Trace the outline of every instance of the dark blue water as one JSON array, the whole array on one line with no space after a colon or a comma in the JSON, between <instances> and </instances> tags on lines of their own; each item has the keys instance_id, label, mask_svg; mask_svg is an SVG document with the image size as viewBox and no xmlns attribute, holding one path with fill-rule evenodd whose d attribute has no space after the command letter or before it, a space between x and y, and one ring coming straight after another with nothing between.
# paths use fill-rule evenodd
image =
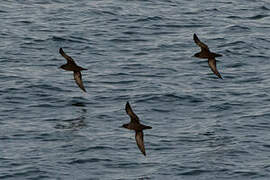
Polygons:
<instances>
[{"instance_id":1,"label":"dark blue water","mask_svg":"<svg viewBox=\"0 0 270 180\"><path fill-rule=\"evenodd\" d=\"M270 2L266 0L238 0L234 1L224 0L218 2L209 0L152 0L148 1L134 0L84 0L78 1L66 0L1 1L0 8L1 29L0 60L0 179L134 179L188 179L192 180L231 179L270 179L270 67L269 63L270 49ZM136 145L133 132L119 127L130 120L124 109L126 101L130 102L142 123L154 127L145 131L146 158L141 154ZM192 35L196 32L200 39L208 45L212 51L223 54L217 61L217 66L224 80L218 79L210 70L206 60L190 57L200 49L193 43ZM78 65L89 69L83 72L84 85L88 92L84 94L74 82L72 73L57 68L66 61L57 51L61 47L77 61Z\"/></svg>"}]
</instances>

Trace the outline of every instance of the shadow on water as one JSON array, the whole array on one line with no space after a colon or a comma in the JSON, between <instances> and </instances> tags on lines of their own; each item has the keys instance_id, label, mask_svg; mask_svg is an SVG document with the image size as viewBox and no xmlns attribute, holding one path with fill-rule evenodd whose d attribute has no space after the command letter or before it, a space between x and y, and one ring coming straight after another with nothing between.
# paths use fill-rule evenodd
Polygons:
<instances>
[{"instance_id":1,"label":"shadow on water","mask_svg":"<svg viewBox=\"0 0 270 180\"><path fill-rule=\"evenodd\" d=\"M84 107L85 107L85 103L81 102L75 102L71 104L73 105L71 106ZM84 111L86 111L86 109L81 109Z\"/></svg>"},{"instance_id":2,"label":"shadow on water","mask_svg":"<svg viewBox=\"0 0 270 180\"><path fill-rule=\"evenodd\" d=\"M74 106L74 108L82 107L86 107L89 103L88 99L84 98L86 97L82 97L78 96L80 97L72 97L72 98L71 100L67 102L67 106Z\"/></svg>"},{"instance_id":3,"label":"shadow on water","mask_svg":"<svg viewBox=\"0 0 270 180\"><path fill-rule=\"evenodd\" d=\"M85 109L80 110L82 111L79 116L80 117L68 119L64 120L63 121L61 124L58 124L54 127L57 129L68 129L75 130L80 129L86 126L85 120L86 118L86 114L87 110ZM77 106L76 104L75 106Z\"/></svg>"}]
</instances>

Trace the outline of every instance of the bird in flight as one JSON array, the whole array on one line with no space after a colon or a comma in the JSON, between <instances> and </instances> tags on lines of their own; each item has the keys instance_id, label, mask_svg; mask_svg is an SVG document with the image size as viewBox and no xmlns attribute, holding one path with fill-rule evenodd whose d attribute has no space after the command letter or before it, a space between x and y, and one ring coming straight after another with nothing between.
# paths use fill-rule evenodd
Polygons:
<instances>
[{"instance_id":1,"label":"bird in flight","mask_svg":"<svg viewBox=\"0 0 270 180\"><path fill-rule=\"evenodd\" d=\"M198 53L194 54L195 57L204 59L208 59L208 64L211 69L215 75L216 75L221 79L223 79L219 72L218 71L216 65L216 59L214 58L219 57L220 57L223 55L215 53L214 53L210 51L207 45L200 41L196 34L194 33L193 37L194 41L201 49L202 50Z\"/></svg>"},{"instance_id":2,"label":"bird in flight","mask_svg":"<svg viewBox=\"0 0 270 180\"><path fill-rule=\"evenodd\" d=\"M129 103L127 101L125 109L127 114L130 116L130 122L128 124L124 124L121 126L130 130L134 130L135 132L135 137L137 145L140 150L145 157L146 155L144 144L143 135L144 137L143 130L146 129L152 129L152 127L141 124L139 119L138 117L133 111Z\"/></svg>"},{"instance_id":3,"label":"bird in flight","mask_svg":"<svg viewBox=\"0 0 270 180\"><path fill-rule=\"evenodd\" d=\"M70 56L66 55L62 48L61 49L60 47L59 52L67 61L67 63L59 67L67 71L73 71L74 79L77 85L85 92L86 92L86 91L83 84L81 72L80 71L84 70L88 70L86 69L81 67L76 64L75 62Z\"/></svg>"}]
</instances>

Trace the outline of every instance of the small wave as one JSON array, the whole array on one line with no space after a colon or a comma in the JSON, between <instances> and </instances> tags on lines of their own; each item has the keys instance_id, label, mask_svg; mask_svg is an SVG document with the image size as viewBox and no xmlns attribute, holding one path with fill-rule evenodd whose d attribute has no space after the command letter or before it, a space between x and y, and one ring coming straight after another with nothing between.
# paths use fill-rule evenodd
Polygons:
<instances>
[{"instance_id":1,"label":"small wave","mask_svg":"<svg viewBox=\"0 0 270 180\"><path fill-rule=\"evenodd\" d=\"M156 24L152 26L160 28L164 27L171 28L189 28L202 27L206 27L209 25L205 24Z\"/></svg>"},{"instance_id":2,"label":"small wave","mask_svg":"<svg viewBox=\"0 0 270 180\"><path fill-rule=\"evenodd\" d=\"M113 160L108 159L94 158L89 158L85 159L77 159L67 163L70 164L82 164L89 163L104 162L110 162Z\"/></svg>"},{"instance_id":3,"label":"small wave","mask_svg":"<svg viewBox=\"0 0 270 180\"><path fill-rule=\"evenodd\" d=\"M245 170L235 170L233 173L237 175L245 176L248 177L257 176L260 174L258 172Z\"/></svg>"},{"instance_id":4,"label":"small wave","mask_svg":"<svg viewBox=\"0 0 270 180\"><path fill-rule=\"evenodd\" d=\"M70 36L70 40L74 42L87 43L89 42L89 40L80 36Z\"/></svg>"},{"instance_id":5,"label":"small wave","mask_svg":"<svg viewBox=\"0 0 270 180\"><path fill-rule=\"evenodd\" d=\"M86 106L85 103L81 102L75 102L70 105L81 107L85 107Z\"/></svg>"},{"instance_id":6,"label":"small wave","mask_svg":"<svg viewBox=\"0 0 270 180\"><path fill-rule=\"evenodd\" d=\"M66 39L61 37L53 36L51 39L54 41L66 41Z\"/></svg>"},{"instance_id":7,"label":"small wave","mask_svg":"<svg viewBox=\"0 0 270 180\"><path fill-rule=\"evenodd\" d=\"M8 13L8 11L0 10L0 13Z\"/></svg>"},{"instance_id":8,"label":"small wave","mask_svg":"<svg viewBox=\"0 0 270 180\"><path fill-rule=\"evenodd\" d=\"M246 18L252 20L257 20L262 19L266 17L268 17L268 15L256 15L254 16Z\"/></svg>"},{"instance_id":9,"label":"small wave","mask_svg":"<svg viewBox=\"0 0 270 180\"><path fill-rule=\"evenodd\" d=\"M56 103L41 103L43 104L39 103L37 104L30 105L27 107L37 107L44 108L55 107L59 107L59 104L58 106L54 104Z\"/></svg>"},{"instance_id":10,"label":"small wave","mask_svg":"<svg viewBox=\"0 0 270 180\"><path fill-rule=\"evenodd\" d=\"M179 173L179 175L199 175L205 173L212 172L209 170L205 170L196 169L192 170L189 170L185 172Z\"/></svg>"},{"instance_id":11,"label":"small wave","mask_svg":"<svg viewBox=\"0 0 270 180\"><path fill-rule=\"evenodd\" d=\"M110 11L107 11L103 10L99 12L101 12L101 14L105 14L109 15L116 16L117 14ZM119 6L119 8L120 8L120 7Z\"/></svg>"},{"instance_id":12,"label":"small wave","mask_svg":"<svg viewBox=\"0 0 270 180\"><path fill-rule=\"evenodd\" d=\"M150 54L147 52L137 52L132 55L139 56L144 56Z\"/></svg>"},{"instance_id":13,"label":"small wave","mask_svg":"<svg viewBox=\"0 0 270 180\"><path fill-rule=\"evenodd\" d=\"M139 81L135 80L122 80L120 81L114 81L116 82L110 81L100 81L100 83L108 84L112 85L123 84L129 85L127 84L133 84Z\"/></svg>"},{"instance_id":14,"label":"small wave","mask_svg":"<svg viewBox=\"0 0 270 180\"><path fill-rule=\"evenodd\" d=\"M248 57L255 58L265 59L269 59L269 56L265 56L260 54L255 55L253 54L248 54Z\"/></svg>"},{"instance_id":15,"label":"small wave","mask_svg":"<svg viewBox=\"0 0 270 180\"><path fill-rule=\"evenodd\" d=\"M28 25L34 22L31 21L23 20L18 21L14 22L17 24L24 24Z\"/></svg>"},{"instance_id":16,"label":"small wave","mask_svg":"<svg viewBox=\"0 0 270 180\"><path fill-rule=\"evenodd\" d=\"M139 32L135 31L126 31L122 33L125 34L130 35L139 34Z\"/></svg>"},{"instance_id":17,"label":"small wave","mask_svg":"<svg viewBox=\"0 0 270 180\"><path fill-rule=\"evenodd\" d=\"M223 44L223 47L231 47L235 46L246 45L246 42L242 41L236 41L232 42Z\"/></svg>"},{"instance_id":18,"label":"small wave","mask_svg":"<svg viewBox=\"0 0 270 180\"><path fill-rule=\"evenodd\" d=\"M169 146L164 147L166 146L162 147L158 146L160 147L151 147L151 149L149 150L154 151L160 151L158 152L162 151L171 150L176 150L177 148L173 146L167 147Z\"/></svg>"},{"instance_id":19,"label":"small wave","mask_svg":"<svg viewBox=\"0 0 270 180\"><path fill-rule=\"evenodd\" d=\"M258 83L264 80L262 79L264 78L260 77L256 76L258 77L250 77L243 79L242 79L237 82L241 84L242 83L250 83L254 82Z\"/></svg>"},{"instance_id":20,"label":"small wave","mask_svg":"<svg viewBox=\"0 0 270 180\"><path fill-rule=\"evenodd\" d=\"M27 165L21 165L22 168L15 168L14 171L10 171L10 172L3 175L0 175L0 179L13 178L17 179L21 179L22 177L26 179L40 179L45 178L45 180L47 176L42 174L47 174L47 172L43 171L38 168L34 167L30 167Z\"/></svg>"},{"instance_id":21,"label":"small wave","mask_svg":"<svg viewBox=\"0 0 270 180\"><path fill-rule=\"evenodd\" d=\"M0 175L0 179L5 179L12 178L12 179L16 177L19 179L21 179L23 177L27 179L29 178L30 179L51 179L52 177L44 175L38 175L29 177L28 173L20 174L14 173L16 174L6 175ZM36 172L37 175L39 172ZM44 173L46 173L45 171Z\"/></svg>"},{"instance_id":22,"label":"small wave","mask_svg":"<svg viewBox=\"0 0 270 180\"><path fill-rule=\"evenodd\" d=\"M120 43L135 42L148 42L148 40L144 39L137 39L127 38L123 37L125 38L118 37L120 38L115 38L108 40L115 43Z\"/></svg>"},{"instance_id":23,"label":"small wave","mask_svg":"<svg viewBox=\"0 0 270 180\"><path fill-rule=\"evenodd\" d=\"M167 113L171 111L172 110L159 109L154 108L151 110L158 112Z\"/></svg>"},{"instance_id":24,"label":"small wave","mask_svg":"<svg viewBox=\"0 0 270 180\"><path fill-rule=\"evenodd\" d=\"M262 146L266 148L270 148L270 144L263 144ZM270 165L269 164L269 166L270 166Z\"/></svg>"},{"instance_id":25,"label":"small wave","mask_svg":"<svg viewBox=\"0 0 270 180\"><path fill-rule=\"evenodd\" d=\"M236 62L232 64L227 64L226 67L229 68L237 68L242 67L246 65L246 63L240 62Z\"/></svg>"},{"instance_id":26,"label":"small wave","mask_svg":"<svg viewBox=\"0 0 270 180\"><path fill-rule=\"evenodd\" d=\"M141 165L140 163L136 163L130 161L130 162L123 163L125 162L114 164L105 164L104 166L108 168L136 168Z\"/></svg>"},{"instance_id":27,"label":"small wave","mask_svg":"<svg viewBox=\"0 0 270 180\"><path fill-rule=\"evenodd\" d=\"M111 150L114 148L107 146L95 146L93 147L83 148L75 152L76 153L91 152L95 150Z\"/></svg>"},{"instance_id":28,"label":"small wave","mask_svg":"<svg viewBox=\"0 0 270 180\"><path fill-rule=\"evenodd\" d=\"M102 15L106 15L117 16L117 14L110 11L95 9L94 8L90 10L92 11L88 13L90 13L94 15L99 15L97 16ZM88 22L90 20L86 19L88 20L84 20Z\"/></svg>"},{"instance_id":29,"label":"small wave","mask_svg":"<svg viewBox=\"0 0 270 180\"><path fill-rule=\"evenodd\" d=\"M202 102L204 101L200 98L195 97L190 95L184 95L180 96L173 94L162 94L164 95L156 94L151 94L153 95L148 95L148 97L145 97L144 95L143 99L136 100L138 101L136 102L140 102L155 101L161 101L165 102L180 101L178 102L185 101L189 101L191 103L195 103Z\"/></svg>"},{"instance_id":30,"label":"small wave","mask_svg":"<svg viewBox=\"0 0 270 180\"><path fill-rule=\"evenodd\" d=\"M153 21L162 20L163 18L159 16L154 16L152 17L140 18L134 21L137 22L144 22Z\"/></svg>"},{"instance_id":31,"label":"small wave","mask_svg":"<svg viewBox=\"0 0 270 180\"><path fill-rule=\"evenodd\" d=\"M243 33L245 31L250 31L250 28L246 26L235 25L231 25L233 26L226 27L226 31L230 32L230 33L234 32L238 32Z\"/></svg>"},{"instance_id":32,"label":"small wave","mask_svg":"<svg viewBox=\"0 0 270 180\"><path fill-rule=\"evenodd\" d=\"M49 85L50 84L31 84L25 87L27 89L32 89L30 90L35 89L40 89L45 91L46 90L47 90L61 91L62 90L58 87ZM39 93L35 91L35 93L39 94Z\"/></svg>"},{"instance_id":33,"label":"small wave","mask_svg":"<svg viewBox=\"0 0 270 180\"><path fill-rule=\"evenodd\" d=\"M227 16L227 18L232 19L242 19L242 17L233 15L229 16Z\"/></svg>"},{"instance_id":34,"label":"small wave","mask_svg":"<svg viewBox=\"0 0 270 180\"><path fill-rule=\"evenodd\" d=\"M268 10L266 11L270 10L270 9L265 6L261 6L260 9L264 10Z\"/></svg>"},{"instance_id":35,"label":"small wave","mask_svg":"<svg viewBox=\"0 0 270 180\"><path fill-rule=\"evenodd\" d=\"M262 113L258 114L250 115L245 115L239 118L242 119L248 119L246 118L255 119L266 118L267 120L270 116L270 113ZM267 127L269 127L270 125L269 123L262 123L262 126ZM258 125L261 123L257 122L257 126Z\"/></svg>"},{"instance_id":36,"label":"small wave","mask_svg":"<svg viewBox=\"0 0 270 180\"><path fill-rule=\"evenodd\" d=\"M88 40L84 38L72 36L67 38L68 37L63 37L53 36L50 38L52 41L61 42L67 42L65 41L76 43L83 43L88 42Z\"/></svg>"}]
</instances>

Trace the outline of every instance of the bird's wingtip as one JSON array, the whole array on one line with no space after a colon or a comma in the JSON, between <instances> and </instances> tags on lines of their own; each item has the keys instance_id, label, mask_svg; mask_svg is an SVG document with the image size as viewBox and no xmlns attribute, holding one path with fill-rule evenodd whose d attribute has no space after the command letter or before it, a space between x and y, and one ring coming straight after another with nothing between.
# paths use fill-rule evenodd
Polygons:
<instances>
[{"instance_id":1,"label":"bird's wingtip","mask_svg":"<svg viewBox=\"0 0 270 180\"><path fill-rule=\"evenodd\" d=\"M59 52L60 54L64 51L63 50L62 48L59 48Z\"/></svg>"},{"instance_id":2,"label":"bird's wingtip","mask_svg":"<svg viewBox=\"0 0 270 180\"><path fill-rule=\"evenodd\" d=\"M197 36L195 32L193 35L193 38L194 40L199 38Z\"/></svg>"}]
</instances>

